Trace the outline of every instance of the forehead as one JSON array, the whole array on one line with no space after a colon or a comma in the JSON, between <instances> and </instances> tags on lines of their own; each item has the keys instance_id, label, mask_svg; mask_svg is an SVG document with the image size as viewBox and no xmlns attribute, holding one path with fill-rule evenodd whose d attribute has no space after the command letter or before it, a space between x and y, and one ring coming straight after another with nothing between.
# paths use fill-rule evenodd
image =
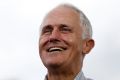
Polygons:
<instances>
[{"instance_id":1,"label":"forehead","mask_svg":"<svg viewBox=\"0 0 120 80\"><path fill-rule=\"evenodd\" d=\"M50 25L55 24L67 24L73 26L81 24L80 23L80 18L78 17L80 17L78 12L73 9L61 6L59 7L58 7L49 12L48 14L43 21L42 25L52 24Z\"/></svg>"}]
</instances>

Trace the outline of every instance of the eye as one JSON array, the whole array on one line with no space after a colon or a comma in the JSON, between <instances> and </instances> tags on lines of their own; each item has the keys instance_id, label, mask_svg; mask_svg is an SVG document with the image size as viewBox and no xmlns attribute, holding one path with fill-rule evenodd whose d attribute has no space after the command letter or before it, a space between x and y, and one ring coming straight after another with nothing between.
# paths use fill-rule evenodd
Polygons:
<instances>
[{"instance_id":1,"label":"eye","mask_svg":"<svg viewBox=\"0 0 120 80\"><path fill-rule=\"evenodd\" d=\"M42 34L50 34L51 33L53 29L51 25L46 25L42 30Z\"/></svg>"},{"instance_id":2,"label":"eye","mask_svg":"<svg viewBox=\"0 0 120 80\"><path fill-rule=\"evenodd\" d=\"M60 27L60 31L65 32L72 32L72 29L68 26L64 24L61 24Z\"/></svg>"}]
</instances>

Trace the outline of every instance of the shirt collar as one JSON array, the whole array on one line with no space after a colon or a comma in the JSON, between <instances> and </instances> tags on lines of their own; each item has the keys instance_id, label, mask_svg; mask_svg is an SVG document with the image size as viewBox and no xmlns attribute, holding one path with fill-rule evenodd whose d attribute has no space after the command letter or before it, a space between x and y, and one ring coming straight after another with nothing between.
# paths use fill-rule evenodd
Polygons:
<instances>
[{"instance_id":1,"label":"shirt collar","mask_svg":"<svg viewBox=\"0 0 120 80\"><path fill-rule=\"evenodd\" d=\"M80 72L79 72L77 76L76 76L74 80L87 80L84 75L82 71Z\"/></svg>"}]
</instances>

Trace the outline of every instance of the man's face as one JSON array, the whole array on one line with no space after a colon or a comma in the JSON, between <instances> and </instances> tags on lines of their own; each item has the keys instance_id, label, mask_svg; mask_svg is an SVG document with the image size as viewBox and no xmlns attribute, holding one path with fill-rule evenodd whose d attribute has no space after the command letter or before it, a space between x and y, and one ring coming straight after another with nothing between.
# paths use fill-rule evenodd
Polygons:
<instances>
[{"instance_id":1,"label":"man's face","mask_svg":"<svg viewBox=\"0 0 120 80\"><path fill-rule=\"evenodd\" d=\"M41 35L39 41L39 53L41 58L43 62L46 67L59 66L68 66L72 65L76 66L80 65L81 62L83 57L82 54L82 47L83 43L82 36L82 30L80 26L80 21L79 17L80 17L78 13L75 11L71 9L63 7L59 7L50 12L46 17L43 22L41 26L42 26L42 30Z\"/></svg>"}]
</instances>

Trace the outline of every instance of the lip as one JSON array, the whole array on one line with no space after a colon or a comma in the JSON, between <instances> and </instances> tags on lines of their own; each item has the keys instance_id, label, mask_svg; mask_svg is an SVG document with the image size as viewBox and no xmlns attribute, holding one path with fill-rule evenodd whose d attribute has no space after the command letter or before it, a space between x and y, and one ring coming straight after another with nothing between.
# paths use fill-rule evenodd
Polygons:
<instances>
[{"instance_id":1,"label":"lip","mask_svg":"<svg viewBox=\"0 0 120 80\"><path fill-rule=\"evenodd\" d=\"M63 51L67 49L66 47L60 46L51 46L52 47L48 47L46 50L47 52L58 51Z\"/></svg>"},{"instance_id":2,"label":"lip","mask_svg":"<svg viewBox=\"0 0 120 80\"><path fill-rule=\"evenodd\" d=\"M47 46L46 48L46 52L50 52L52 51L48 51L52 48L61 49L57 51L63 51L67 50L67 47L65 46Z\"/></svg>"}]
</instances>

